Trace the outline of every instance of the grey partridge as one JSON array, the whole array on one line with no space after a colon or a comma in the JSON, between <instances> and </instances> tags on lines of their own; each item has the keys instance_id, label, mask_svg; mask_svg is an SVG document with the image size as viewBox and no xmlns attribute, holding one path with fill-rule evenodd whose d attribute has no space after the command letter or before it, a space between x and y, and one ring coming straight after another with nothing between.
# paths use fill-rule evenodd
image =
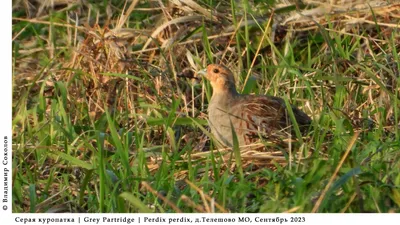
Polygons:
<instances>
[{"instance_id":1,"label":"grey partridge","mask_svg":"<svg viewBox=\"0 0 400 225\"><path fill-rule=\"evenodd\" d=\"M289 117L285 103L283 99L277 97L264 95L250 95L240 94L236 91L234 75L229 69L224 66L215 64L211 64L205 69L198 72L198 74L204 75L210 82L213 89L213 94L208 106L208 110L209 124L211 128L211 132L217 140L226 146L233 147L233 142L232 125L238 139L239 146L245 146L256 142L261 139L272 140L283 139L283 137L287 137L289 133L293 133L291 126L292 123ZM301 132L307 130L311 122L311 118L306 114L294 106L291 106L294 115Z\"/></svg>"}]
</instances>

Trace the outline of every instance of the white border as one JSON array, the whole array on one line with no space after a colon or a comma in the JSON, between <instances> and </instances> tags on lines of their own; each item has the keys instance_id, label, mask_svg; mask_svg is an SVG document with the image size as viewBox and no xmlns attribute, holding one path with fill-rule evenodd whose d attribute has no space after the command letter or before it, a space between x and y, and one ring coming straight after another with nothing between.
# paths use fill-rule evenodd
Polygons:
<instances>
[{"instance_id":1,"label":"white border","mask_svg":"<svg viewBox=\"0 0 400 225\"><path fill-rule=\"evenodd\" d=\"M26 222L25 224L110 224L107 222L103 222L104 218L130 218L136 220L132 223L124 222L112 222L112 224L136 224L140 221L143 224L197 224L246 224L246 222L239 222L239 218L245 218L255 224L313 224L317 225L358 224L383 224L387 225L400 223L400 214L302 214L279 214L275 213L267 214L28 214L12 213L12 187L11 182L8 184L9 188L8 204L1 201L0 214L2 219L1 224L24 224L24 220L35 219L35 222ZM0 35L1 53L0 59L2 71L0 86L1 94L1 101L3 108L0 112L0 117L2 121L0 125L2 142L2 148L1 161L3 161L4 155L4 136L8 136L8 157L8 165L0 165L0 181L1 199L3 199L4 188L4 169L11 171L11 165L12 159L11 155L12 149L11 141L12 135L12 59L12 47L11 43L12 37L11 21L12 13L12 1L7 0L2 2L2 7L0 15L1 27L4 35ZM291 218L305 218L305 222L290 222ZM55 222L59 219L74 219L75 223L65 222ZM12 172L8 172L9 182L12 178ZM173 218L183 220L170 223ZM7 210L3 210L3 205L7 205ZM207 218L211 220L206 221L202 218ZM91 222L84 221L92 218ZM145 218L152 219L145 222ZM256 221L263 219L263 222ZM165 222L161 221L165 218ZM212 222L213 218L216 221Z\"/></svg>"},{"instance_id":2,"label":"white border","mask_svg":"<svg viewBox=\"0 0 400 225\"><path fill-rule=\"evenodd\" d=\"M8 220L11 215L12 209L11 205L12 199L12 164L11 166L12 160L12 24L11 20L12 14L12 1L4 1L1 3L0 18L2 34L0 36L0 53L1 71L2 71L0 83L0 96L2 108L0 111L0 137L1 141L0 166L0 214L2 215L6 214ZM7 179L7 190L5 190L5 179ZM7 191L7 198L4 197ZM7 137L7 141L5 141L5 137ZM3 202L5 198L7 202Z\"/></svg>"},{"instance_id":3,"label":"white border","mask_svg":"<svg viewBox=\"0 0 400 225\"><path fill-rule=\"evenodd\" d=\"M153 225L172 224L226 224L230 225L237 224L294 224L329 225L360 224L364 225L373 224L385 224L383 225L399 224L400 218L400 214L335 214L331 213L307 214L303 213L299 214L277 213L259 214L251 213L245 214L241 213L223 214L201 214L197 213L189 214L135 214L130 214L14 214L8 218L7 224L24 224L21 220L26 219L27 221L35 219L35 222L27 222L26 224L140 224ZM74 219L74 223L66 222L54 222L58 219L63 219L70 220ZM125 222L107 222L105 218L111 220L125 220ZM304 222L290 222L296 219L304 220ZM133 222L128 223L127 219L133 220ZM238 222L241 218L242 222Z\"/></svg>"}]
</instances>

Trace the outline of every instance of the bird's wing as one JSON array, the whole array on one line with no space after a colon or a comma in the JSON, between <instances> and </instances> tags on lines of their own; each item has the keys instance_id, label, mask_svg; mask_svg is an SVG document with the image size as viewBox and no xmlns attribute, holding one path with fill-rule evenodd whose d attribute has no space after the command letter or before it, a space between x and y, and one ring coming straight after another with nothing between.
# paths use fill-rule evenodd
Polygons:
<instances>
[{"instance_id":1,"label":"bird's wing","mask_svg":"<svg viewBox=\"0 0 400 225\"><path fill-rule=\"evenodd\" d=\"M283 100L279 98L271 96L254 96L251 95L247 96L243 96L242 100L237 102L237 104L232 108L231 112L236 115L235 122L236 130L237 130L250 138L263 137L269 139L279 136L286 136L292 132L290 119L287 112L286 106ZM294 107L291 108L300 127L310 123L311 119L304 113L300 110Z\"/></svg>"}]
</instances>

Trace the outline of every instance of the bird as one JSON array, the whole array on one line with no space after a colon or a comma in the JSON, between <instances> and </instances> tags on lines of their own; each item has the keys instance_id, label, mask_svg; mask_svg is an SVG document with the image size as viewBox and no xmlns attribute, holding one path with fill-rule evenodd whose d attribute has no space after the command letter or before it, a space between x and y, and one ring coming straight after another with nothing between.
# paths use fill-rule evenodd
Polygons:
<instances>
[{"instance_id":1,"label":"bird","mask_svg":"<svg viewBox=\"0 0 400 225\"><path fill-rule=\"evenodd\" d=\"M247 146L262 140L271 141L282 140L290 134L294 134L293 124L289 117L285 101L281 98L273 96L265 95L241 94L237 92L235 85L235 79L232 71L223 65L215 64L211 64L196 73L206 78L211 84L213 91L211 99L208 105L208 122L214 137L223 145L229 147L233 147L234 143L233 138L235 133L240 147ZM302 134L306 132L312 121L308 115L294 106L290 106L299 128Z\"/></svg>"}]
</instances>

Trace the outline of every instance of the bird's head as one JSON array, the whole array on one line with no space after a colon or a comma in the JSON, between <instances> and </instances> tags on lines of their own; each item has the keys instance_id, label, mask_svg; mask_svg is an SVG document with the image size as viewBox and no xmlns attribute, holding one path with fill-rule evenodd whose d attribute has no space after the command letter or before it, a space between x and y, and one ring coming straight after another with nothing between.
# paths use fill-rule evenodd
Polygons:
<instances>
[{"instance_id":1,"label":"bird's head","mask_svg":"<svg viewBox=\"0 0 400 225\"><path fill-rule=\"evenodd\" d=\"M199 71L198 74L202 74L205 78L209 80L213 88L214 92L220 92L235 91L236 93L235 85L235 81L233 73L227 68L225 66L214 64L209 64L206 69Z\"/></svg>"}]
</instances>

